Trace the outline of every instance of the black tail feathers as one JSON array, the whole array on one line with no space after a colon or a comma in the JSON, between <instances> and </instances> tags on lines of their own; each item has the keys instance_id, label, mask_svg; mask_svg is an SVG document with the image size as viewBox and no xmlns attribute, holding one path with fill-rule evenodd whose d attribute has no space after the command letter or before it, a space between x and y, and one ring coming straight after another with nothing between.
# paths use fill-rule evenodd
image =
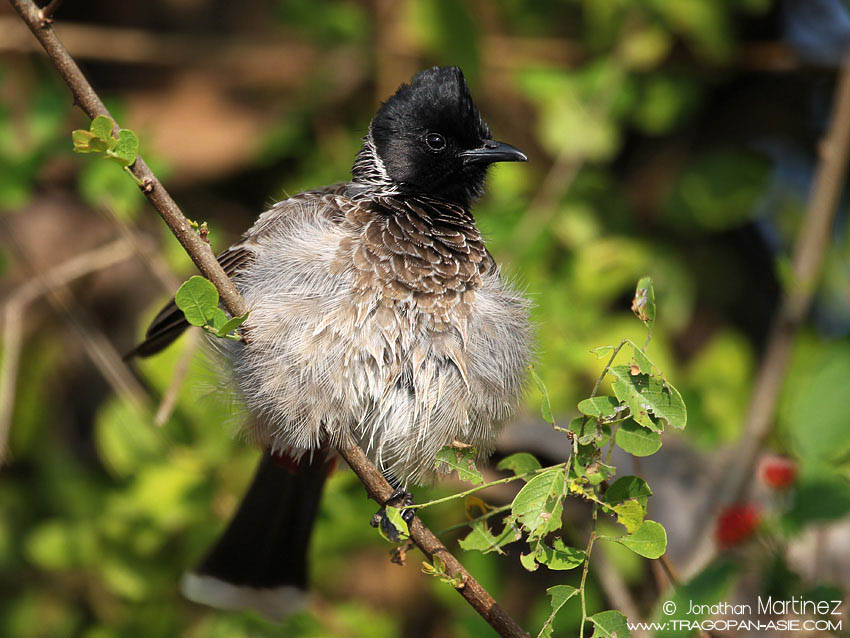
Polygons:
<instances>
[{"instance_id":1,"label":"black tail feathers","mask_svg":"<svg viewBox=\"0 0 850 638\"><path fill-rule=\"evenodd\" d=\"M155 317L146 331L144 340L132 350L123 356L126 361L135 356L148 357L158 353L163 350L183 334L189 326L182 311L176 305L172 299L165 305Z\"/></svg>"},{"instance_id":2,"label":"black tail feathers","mask_svg":"<svg viewBox=\"0 0 850 638\"><path fill-rule=\"evenodd\" d=\"M163 350L178 338L189 326L182 311L178 308L172 298L160 311L154 318L146 332L144 341L125 355L123 359L128 360L135 356L146 357L154 355ZM251 260L253 253L243 245L237 244L224 251L217 256L217 260L229 277L233 276Z\"/></svg>"},{"instance_id":3,"label":"black tail feathers","mask_svg":"<svg viewBox=\"0 0 850 638\"><path fill-rule=\"evenodd\" d=\"M309 453L299 460L265 454L238 510L225 531L197 569L184 577L182 589L185 596L196 602L226 609L255 609L267 617L278 619L295 611L301 606L307 585L307 549L317 513L322 489L332 464L324 450L309 457Z\"/></svg>"}]
</instances>

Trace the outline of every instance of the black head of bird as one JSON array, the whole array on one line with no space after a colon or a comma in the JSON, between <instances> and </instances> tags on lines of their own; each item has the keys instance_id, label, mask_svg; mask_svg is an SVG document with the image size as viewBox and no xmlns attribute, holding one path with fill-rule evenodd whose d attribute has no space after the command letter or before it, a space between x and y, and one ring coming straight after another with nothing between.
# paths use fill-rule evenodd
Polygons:
<instances>
[{"instance_id":1,"label":"black head of bird","mask_svg":"<svg viewBox=\"0 0 850 638\"><path fill-rule=\"evenodd\" d=\"M425 194L468 206L482 193L486 172L490 164L501 161L524 161L528 158L513 146L493 140L489 129L473 101L463 74L458 67L436 67L419 72L409 84L404 84L382 105L374 118L353 171L354 181L374 183L398 193Z\"/></svg>"}]
</instances>

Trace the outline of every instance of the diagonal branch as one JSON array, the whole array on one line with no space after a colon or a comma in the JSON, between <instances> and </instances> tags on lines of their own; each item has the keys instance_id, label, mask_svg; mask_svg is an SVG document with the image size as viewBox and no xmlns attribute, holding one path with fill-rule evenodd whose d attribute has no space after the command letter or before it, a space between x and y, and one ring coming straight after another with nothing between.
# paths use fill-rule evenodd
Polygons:
<instances>
[{"instance_id":1,"label":"diagonal branch","mask_svg":"<svg viewBox=\"0 0 850 638\"><path fill-rule=\"evenodd\" d=\"M131 168L132 173L141 181L143 192L175 235L198 268L218 289L223 303L234 316L244 314L247 309L244 301L232 282L223 271L209 247L194 231L179 208L139 155ZM525 638L529 636L519 625L466 570L430 530L415 516L409 526L412 540L429 559L438 556L444 561L449 576L458 577L462 584L457 590L481 616L504 638ZM59 40L49 24L44 24L39 10L32 0L10 0L12 5L42 45L74 96L76 102L90 118L109 114L101 100ZM394 490L349 434L344 432L336 449L364 484L370 497L382 505L390 499Z\"/></svg>"},{"instance_id":2,"label":"diagonal branch","mask_svg":"<svg viewBox=\"0 0 850 638\"><path fill-rule=\"evenodd\" d=\"M705 508L705 515L715 518L722 507L744 497L751 482L759 452L773 431L778 400L784 383L796 336L808 313L819 281L841 193L844 186L850 153L850 50L848 50L837 80L828 130L818 149L819 159L814 181L793 253L792 278L773 323L765 352L756 377L742 436L724 474L725 479L714 493L713 507ZM696 528L703 530L687 570L690 575L706 564L713 557L712 526L705 521Z\"/></svg>"},{"instance_id":3,"label":"diagonal branch","mask_svg":"<svg viewBox=\"0 0 850 638\"><path fill-rule=\"evenodd\" d=\"M142 191L169 227L202 274L214 284L219 291L223 303L234 316L246 314L246 306L234 285L217 262L209 246L198 236L174 201L141 157L139 155L130 170L142 185ZM92 119L99 115L112 116L58 38L50 24L43 25L40 10L32 0L10 0L12 5L44 48L48 56L73 94L76 104Z\"/></svg>"}]
</instances>

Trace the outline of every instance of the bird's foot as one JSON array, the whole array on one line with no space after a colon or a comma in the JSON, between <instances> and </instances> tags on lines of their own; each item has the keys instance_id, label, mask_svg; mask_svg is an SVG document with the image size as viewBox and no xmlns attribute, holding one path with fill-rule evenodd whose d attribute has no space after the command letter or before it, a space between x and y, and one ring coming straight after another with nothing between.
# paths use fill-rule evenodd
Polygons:
<instances>
[{"instance_id":1,"label":"bird's foot","mask_svg":"<svg viewBox=\"0 0 850 638\"><path fill-rule=\"evenodd\" d=\"M390 498L386 501L384 505L372 518L370 522L372 527L379 528L390 541L395 542L400 540L399 532L395 525L389 520L386 511L387 506L399 508L404 508L413 504L414 502L412 494L403 489L398 488ZM409 525L415 515L414 509L402 509L401 515L403 520Z\"/></svg>"}]
</instances>

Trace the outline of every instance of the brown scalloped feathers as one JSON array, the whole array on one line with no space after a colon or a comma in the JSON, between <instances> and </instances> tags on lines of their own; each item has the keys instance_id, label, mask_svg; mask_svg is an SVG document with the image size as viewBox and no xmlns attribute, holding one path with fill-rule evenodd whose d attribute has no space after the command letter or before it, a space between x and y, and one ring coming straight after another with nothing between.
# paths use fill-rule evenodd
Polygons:
<instances>
[{"instance_id":1,"label":"brown scalloped feathers","mask_svg":"<svg viewBox=\"0 0 850 638\"><path fill-rule=\"evenodd\" d=\"M391 308L398 304L411 304L419 311L432 316L435 330L444 330L468 318L474 298L474 290L481 284L481 275L496 268L470 213L461 207L425 197L380 197L362 203L340 198L335 203L344 213L346 222L351 225L354 237L340 244L340 266L351 263L356 270L355 287L365 297L379 293L381 305Z\"/></svg>"}]
</instances>

